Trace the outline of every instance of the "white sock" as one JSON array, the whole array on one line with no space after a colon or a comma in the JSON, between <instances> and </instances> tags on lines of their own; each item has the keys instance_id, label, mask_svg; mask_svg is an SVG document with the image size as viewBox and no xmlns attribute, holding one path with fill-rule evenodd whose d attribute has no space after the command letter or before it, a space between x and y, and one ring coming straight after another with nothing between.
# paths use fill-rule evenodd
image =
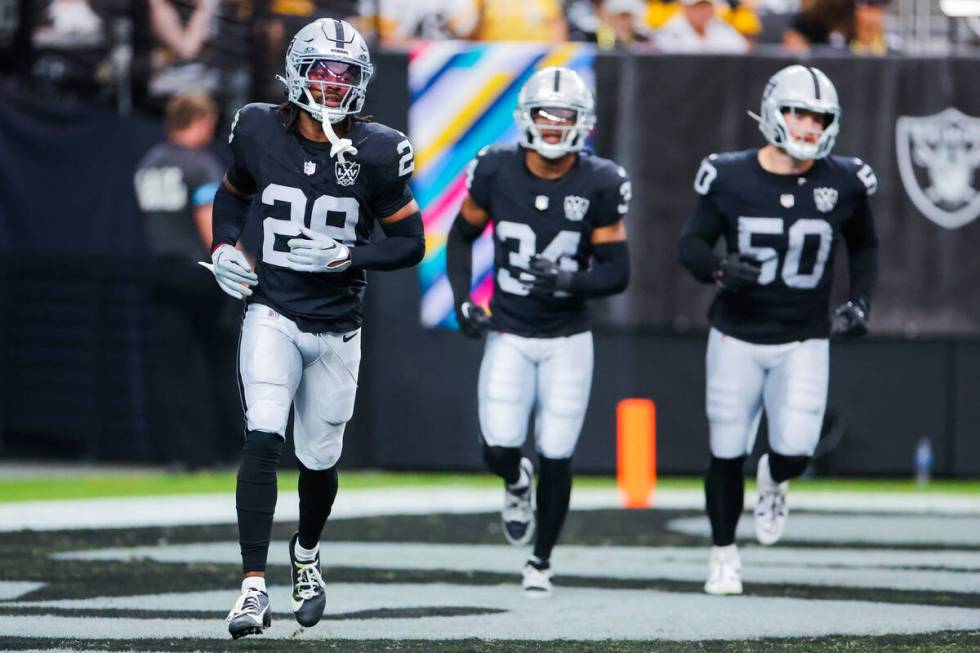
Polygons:
<instances>
[{"instance_id":1,"label":"white sock","mask_svg":"<svg viewBox=\"0 0 980 653\"><path fill-rule=\"evenodd\" d=\"M313 548L309 549L304 548L299 542L298 537L294 547L294 554L297 560L303 562L311 562L315 560L319 550L319 542Z\"/></svg>"},{"instance_id":2,"label":"white sock","mask_svg":"<svg viewBox=\"0 0 980 653\"><path fill-rule=\"evenodd\" d=\"M724 546L712 546L712 555L726 559L737 558L738 556L736 544L734 543Z\"/></svg>"},{"instance_id":3,"label":"white sock","mask_svg":"<svg viewBox=\"0 0 980 653\"><path fill-rule=\"evenodd\" d=\"M531 481L531 477L523 465L520 468L520 476L517 482L513 484L507 484L507 489L519 491L528 487Z\"/></svg>"},{"instance_id":4,"label":"white sock","mask_svg":"<svg viewBox=\"0 0 980 653\"><path fill-rule=\"evenodd\" d=\"M264 576L248 576L243 579L242 586L242 591L250 589L255 589L266 593L266 585Z\"/></svg>"}]
</instances>

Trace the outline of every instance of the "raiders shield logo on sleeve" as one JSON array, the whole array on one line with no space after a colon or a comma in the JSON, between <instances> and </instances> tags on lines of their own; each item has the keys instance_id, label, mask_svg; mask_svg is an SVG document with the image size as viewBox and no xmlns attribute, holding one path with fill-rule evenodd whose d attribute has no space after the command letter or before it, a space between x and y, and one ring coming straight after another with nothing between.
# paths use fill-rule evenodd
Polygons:
<instances>
[{"instance_id":1,"label":"raiders shield logo on sleeve","mask_svg":"<svg viewBox=\"0 0 980 653\"><path fill-rule=\"evenodd\" d=\"M965 225L980 217L980 192L976 181L980 167L980 118L968 116L954 108L949 108L937 114L921 117L900 117L896 123L896 146L898 165L902 182L909 197L917 209L930 220L947 229L954 229Z\"/></svg>"}]
</instances>

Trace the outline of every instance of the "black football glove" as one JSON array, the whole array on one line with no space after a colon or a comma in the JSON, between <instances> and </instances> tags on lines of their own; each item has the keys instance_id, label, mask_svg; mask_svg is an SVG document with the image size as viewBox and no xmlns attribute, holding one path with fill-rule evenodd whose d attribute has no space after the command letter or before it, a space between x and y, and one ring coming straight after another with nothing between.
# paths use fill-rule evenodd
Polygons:
<instances>
[{"instance_id":1,"label":"black football glove","mask_svg":"<svg viewBox=\"0 0 980 653\"><path fill-rule=\"evenodd\" d=\"M832 335L836 337L849 338L855 338L865 335L868 330L867 324L869 309L868 303L862 299L845 302L835 310L832 320Z\"/></svg>"},{"instance_id":2,"label":"black football glove","mask_svg":"<svg viewBox=\"0 0 980 653\"><path fill-rule=\"evenodd\" d=\"M757 284L761 273L761 265L757 259L733 251L725 258L720 260L714 274L715 280L725 288L732 290L738 290Z\"/></svg>"},{"instance_id":3,"label":"black football glove","mask_svg":"<svg viewBox=\"0 0 980 653\"><path fill-rule=\"evenodd\" d=\"M526 273L532 276L533 280L521 280L532 296L551 296L558 291L567 291L570 286L573 272L561 269L558 263L538 254L531 258L530 265Z\"/></svg>"},{"instance_id":4,"label":"black football glove","mask_svg":"<svg viewBox=\"0 0 980 653\"><path fill-rule=\"evenodd\" d=\"M456 316L460 331L463 335L469 338L479 339L483 337L490 326L490 318L486 311L480 306L475 304L470 301L464 301L456 305Z\"/></svg>"}]
</instances>

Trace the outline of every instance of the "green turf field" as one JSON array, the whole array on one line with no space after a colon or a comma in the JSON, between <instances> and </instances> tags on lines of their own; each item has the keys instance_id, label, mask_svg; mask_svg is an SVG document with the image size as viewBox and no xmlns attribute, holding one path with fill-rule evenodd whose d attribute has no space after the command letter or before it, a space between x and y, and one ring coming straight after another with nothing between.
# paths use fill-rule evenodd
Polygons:
<instances>
[{"instance_id":1,"label":"green turf field","mask_svg":"<svg viewBox=\"0 0 980 653\"><path fill-rule=\"evenodd\" d=\"M22 501L139 496L155 496L233 492L235 487L235 471L174 473L156 471L126 472L83 472L76 474L46 474L42 471L32 477L0 478L0 503ZM921 486L910 480L882 479L805 479L794 482L794 491L835 492L980 494L980 481L940 480ZM487 474L408 473L358 471L341 473L341 484L343 489L358 489L433 486L496 487L499 481ZM670 490L695 490L701 488L701 479L696 477L668 477L658 480L658 488ZM615 478L599 476L578 476L575 481L578 487L615 488ZM280 482L285 486L295 485L296 472L280 472Z\"/></svg>"}]
</instances>

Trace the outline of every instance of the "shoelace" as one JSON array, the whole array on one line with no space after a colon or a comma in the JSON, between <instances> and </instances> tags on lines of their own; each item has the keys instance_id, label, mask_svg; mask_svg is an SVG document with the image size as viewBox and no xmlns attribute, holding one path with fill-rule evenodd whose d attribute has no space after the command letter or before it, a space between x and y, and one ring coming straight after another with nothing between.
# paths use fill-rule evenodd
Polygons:
<instances>
[{"instance_id":1,"label":"shoelace","mask_svg":"<svg viewBox=\"0 0 980 653\"><path fill-rule=\"evenodd\" d=\"M780 517L785 516L786 512L786 498L783 494L778 494L774 497L773 504L773 510L776 515Z\"/></svg>"},{"instance_id":2,"label":"shoelace","mask_svg":"<svg viewBox=\"0 0 980 653\"><path fill-rule=\"evenodd\" d=\"M522 495L508 490L505 495L505 506L503 512L505 521L526 521L530 520L532 513L530 498L530 488L527 488Z\"/></svg>"},{"instance_id":3,"label":"shoelace","mask_svg":"<svg viewBox=\"0 0 980 653\"><path fill-rule=\"evenodd\" d=\"M298 574L296 584L296 594L302 599L307 600L316 596L317 590L323 586L323 579L315 563L304 564L297 562L296 566L298 570Z\"/></svg>"},{"instance_id":4,"label":"shoelace","mask_svg":"<svg viewBox=\"0 0 980 653\"><path fill-rule=\"evenodd\" d=\"M238 602L235 607L228 616L229 621L238 615L247 614L257 615L260 611L259 598L260 591L252 589L239 597Z\"/></svg>"}]
</instances>

